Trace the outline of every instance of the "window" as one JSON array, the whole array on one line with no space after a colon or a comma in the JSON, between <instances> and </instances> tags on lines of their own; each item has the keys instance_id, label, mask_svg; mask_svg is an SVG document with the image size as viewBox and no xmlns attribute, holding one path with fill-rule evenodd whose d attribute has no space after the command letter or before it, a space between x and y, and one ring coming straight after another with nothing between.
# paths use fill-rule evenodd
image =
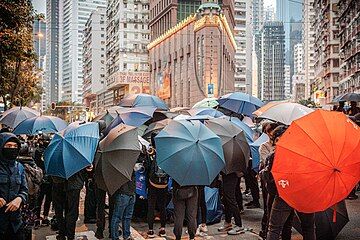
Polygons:
<instances>
[{"instance_id":1,"label":"window","mask_svg":"<svg viewBox=\"0 0 360 240\"><path fill-rule=\"evenodd\" d=\"M123 69L126 70L127 68L127 63L124 63L123 65Z\"/></svg>"},{"instance_id":2,"label":"window","mask_svg":"<svg viewBox=\"0 0 360 240\"><path fill-rule=\"evenodd\" d=\"M127 36L127 33L125 31L124 33L124 37L126 40Z\"/></svg>"},{"instance_id":3,"label":"window","mask_svg":"<svg viewBox=\"0 0 360 240\"><path fill-rule=\"evenodd\" d=\"M124 28L127 28L127 23L123 23Z\"/></svg>"}]
</instances>

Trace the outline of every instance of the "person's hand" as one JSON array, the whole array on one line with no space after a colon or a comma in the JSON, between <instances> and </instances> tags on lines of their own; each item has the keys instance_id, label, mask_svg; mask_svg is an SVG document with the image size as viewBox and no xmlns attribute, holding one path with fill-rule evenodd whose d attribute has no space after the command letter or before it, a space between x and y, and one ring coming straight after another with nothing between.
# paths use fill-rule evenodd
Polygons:
<instances>
[{"instance_id":1,"label":"person's hand","mask_svg":"<svg viewBox=\"0 0 360 240\"><path fill-rule=\"evenodd\" d=\"M5 199L1 198L0 199L0 208L1 208L6 205L6 203Z\"/></svg>"},{"instance_id":2,"label":"person's hand","mask_svg":"<svg viewBox=\"0 0 360 240\"><path fill-rule=\"evenodd\" d=\"M87 171L89 172L93 170L93 164L92 164L86 168L86 172Z\"/></svg>"},{"instance_id":3,"label":"person's hand","mask_svg":"<svg viewBox=\"0 0 360 240\"><path fill-rule=\"evenodd\" d=\"M19 209L22 202L22 198L18 197L17 197L5 206L7 206L7 207L5 211L6 212L11 211L9 212L13 212Z\"/></svg>"}]
</instances>

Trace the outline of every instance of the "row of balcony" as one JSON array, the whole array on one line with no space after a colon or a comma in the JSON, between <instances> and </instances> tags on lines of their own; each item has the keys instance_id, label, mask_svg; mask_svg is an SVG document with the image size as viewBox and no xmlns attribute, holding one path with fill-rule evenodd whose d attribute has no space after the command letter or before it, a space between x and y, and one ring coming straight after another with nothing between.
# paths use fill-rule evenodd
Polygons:
<instances>
[{"instance_id":1,"label":"row of balcony","mask_svg":"<svg viewBox=\"0 0 360 240\"><path fill-rule=\"evenodd\" d=\"M355 73L360 72L360 63L355 64L352 68L351 68L345 71L341 71L343 72L340 74L340 79L344 79L350 77L355 74Z\"/></svg>"}]
</instances>

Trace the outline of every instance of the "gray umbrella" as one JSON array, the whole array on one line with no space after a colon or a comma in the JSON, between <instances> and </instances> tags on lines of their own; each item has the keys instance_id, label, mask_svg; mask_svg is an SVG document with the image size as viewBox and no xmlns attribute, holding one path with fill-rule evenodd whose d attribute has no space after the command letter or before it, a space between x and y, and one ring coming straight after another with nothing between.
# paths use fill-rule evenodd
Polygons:
<instances>
[{"instance_id":1,"label":"gray umbrella","mask_svg":"<svg viewBox=\"0 0 360 240\"><path fill-rule=\"evenodd\" d=\"M160 121L152 123L151 123L145 132L143 136L145 138L149 138L152 132L156 131L160 131L168 125L173 120L169 119L165 119Z\"/></svg>"},{"instance_id":2,"label":"gray umbrella","mask_svg":"<svg viewBox=\"0 0 360 240\"><path fill-rule=\"evenodd\" d=\"M360 102L360 94L356 93L349 93L342 95L338 100L339 102L344 101L351 101Z\"/></svg>"},{"instance_id":3,"label":"gray umbrella","mask_svg":"<svg viewBox=\"0 0 360 240\"><path fill-rule=\"evenodd\" d=\"M205 125L212 131L219 136L222 142L225 160L226 165L223 171L225 174L245 172L247 167L250 156L250 148L247 142L245 134L242 129L241 129L234 124L227 120L219 118L209 120L205 121Z\"/></svg>"},{"instance_id":4,"label":"gray umbrella","mask_svg":"<svg viewBox=\"0 0 360 240\"><path fill-rule=\"evenodd\" d=\"M123 124L120 124L111 130L107 136L99 143L99 150L96 161L95 168L95 175L96 181L99 187L100 188L107 191L110 195L115 193L121 186L131 179L133 169L140 154L140 145L138 139L137 128Z\"/></svg>"},{"instance_id":5,"label":"gray umbrella","mask_svg":"<svg viewBox=\"0 0 360 240\"><path fill-rule=\"evenodd\" d=\"M18 107L14 107L8 110L3 113L0 119L0 123L4 124L14 129L19 123L29 118L33 117L40 116L40 113L33 109L27 107L23 107L22 106Z\"/></svg>"}]
</instances>

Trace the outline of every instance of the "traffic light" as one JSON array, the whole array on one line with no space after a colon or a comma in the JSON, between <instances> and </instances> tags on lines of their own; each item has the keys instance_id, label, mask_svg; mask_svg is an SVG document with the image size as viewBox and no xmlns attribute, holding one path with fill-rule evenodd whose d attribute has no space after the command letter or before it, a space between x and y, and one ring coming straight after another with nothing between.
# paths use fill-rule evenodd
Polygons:
<instances>
[{"instance_id":1,"label":"traffic light","mask_svg":"<svg viewBox=\"0 0 360 240\"><path fill-rule=\"evenodd\" d=\"M51 109L54 110L56 109L56 104L57 103L53 102L51 104Z\"/></svg>"}]
</instances>

